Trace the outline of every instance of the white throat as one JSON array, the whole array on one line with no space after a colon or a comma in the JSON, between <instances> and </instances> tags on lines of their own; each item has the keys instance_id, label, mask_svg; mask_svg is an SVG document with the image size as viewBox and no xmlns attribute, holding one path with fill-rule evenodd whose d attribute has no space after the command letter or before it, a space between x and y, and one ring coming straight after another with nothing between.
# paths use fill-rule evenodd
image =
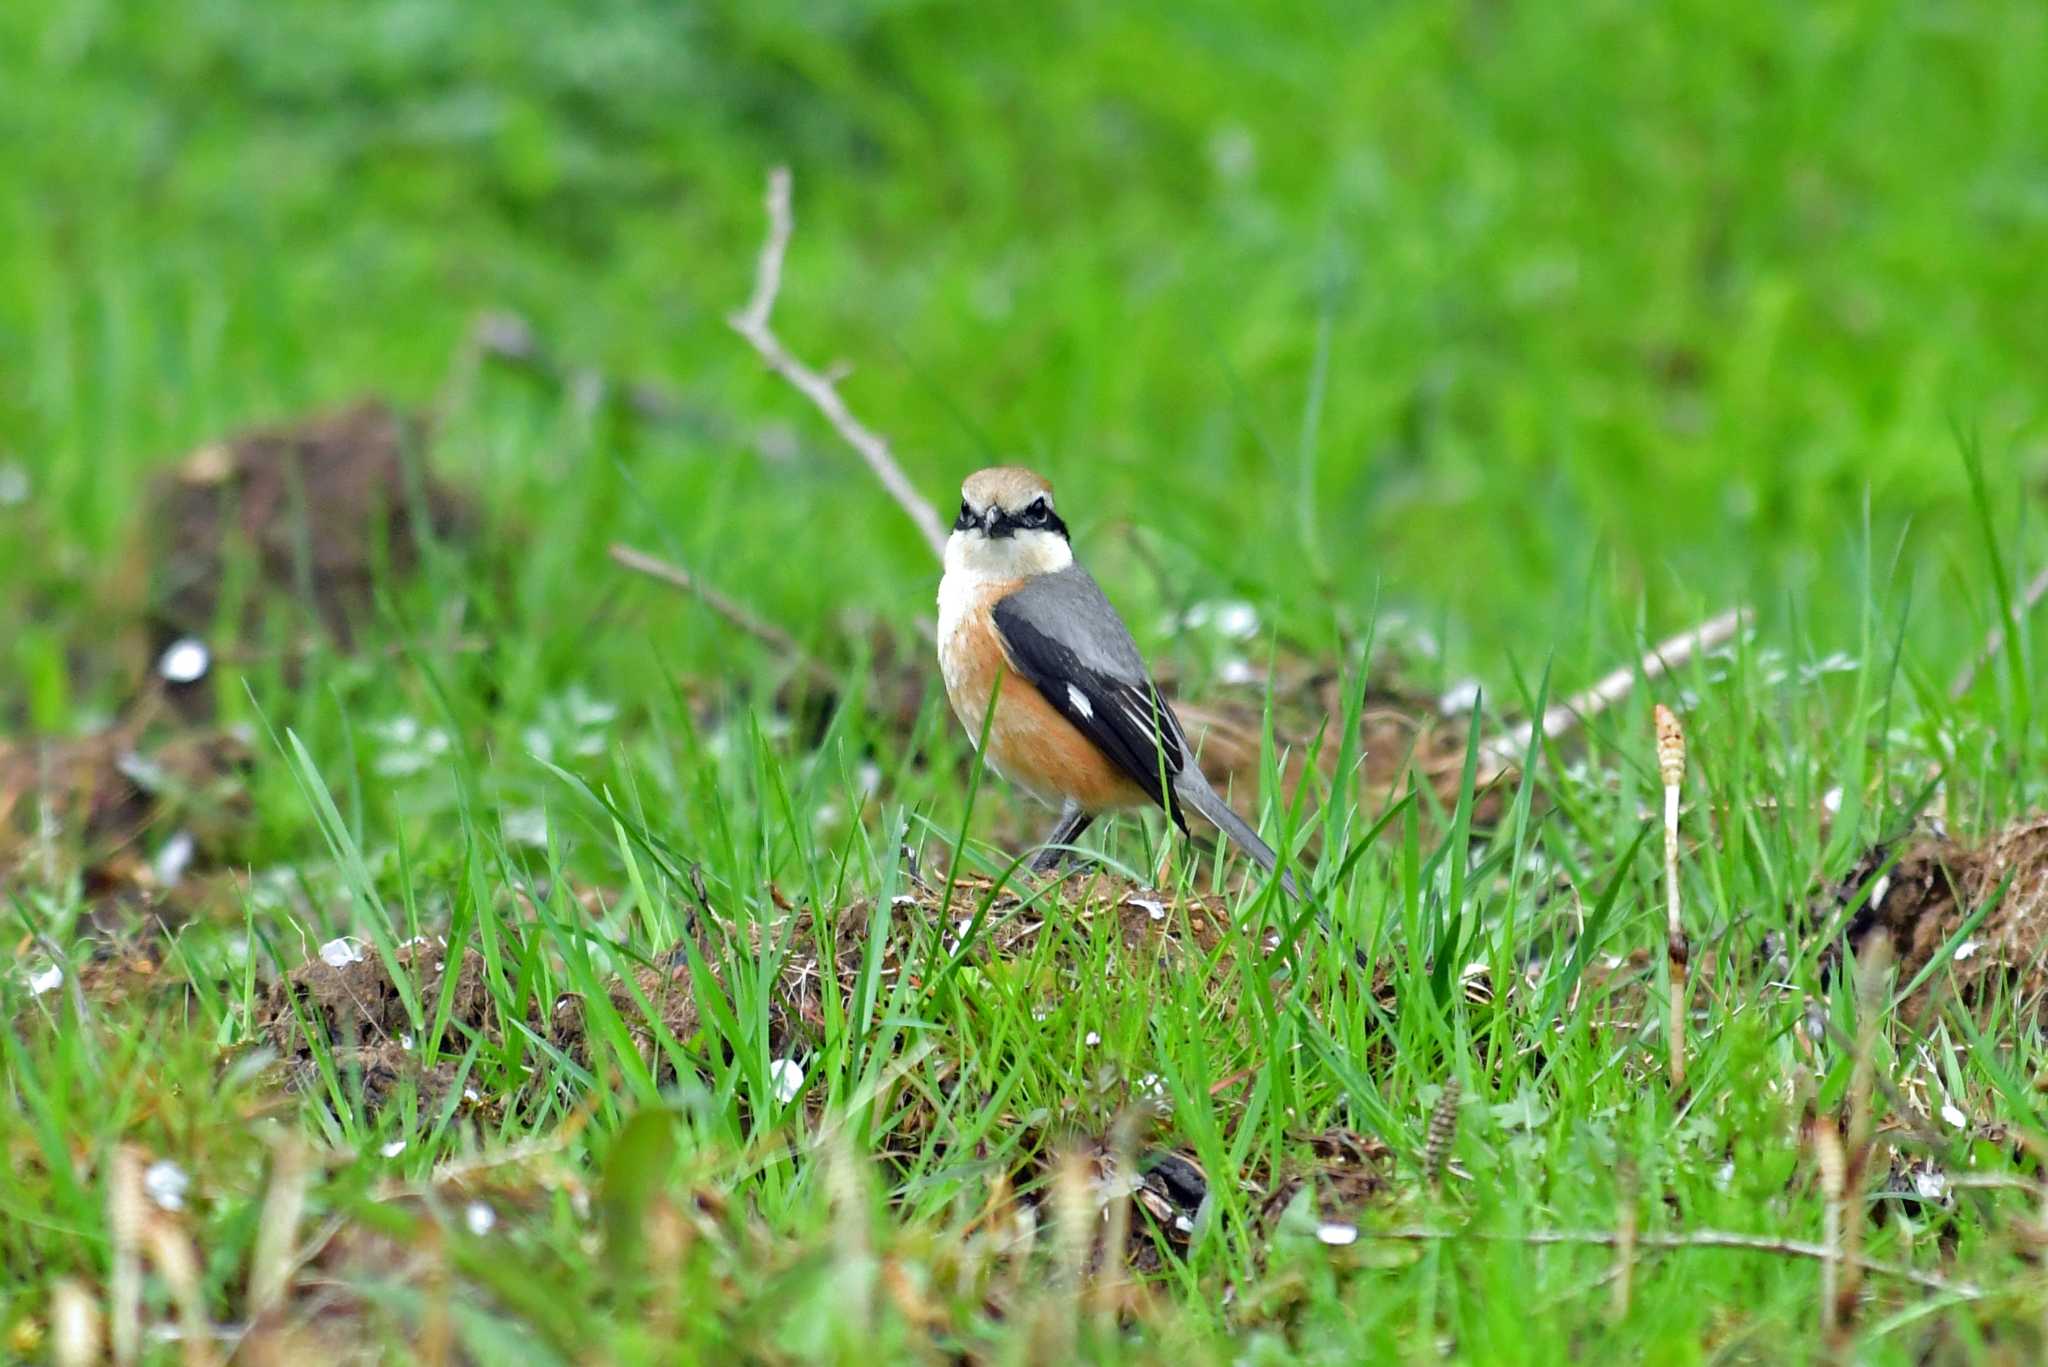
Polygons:
<instances>
[{"instance_id":1,"label":"white throat","mask_svg":"<svg viewBox=\"0 0 2048 1367\"><path fill-rule=\"evenodd\" d=\"M1045 530L1023 530L1004 538L991 538L976 530L955 531L949 536L944 553L944 573L938 594L940 640L947 640L972 603L978 590L992 582L1028 579L1066 569L1075 562L1067 539Z\"/></svg>"}]
</instances>

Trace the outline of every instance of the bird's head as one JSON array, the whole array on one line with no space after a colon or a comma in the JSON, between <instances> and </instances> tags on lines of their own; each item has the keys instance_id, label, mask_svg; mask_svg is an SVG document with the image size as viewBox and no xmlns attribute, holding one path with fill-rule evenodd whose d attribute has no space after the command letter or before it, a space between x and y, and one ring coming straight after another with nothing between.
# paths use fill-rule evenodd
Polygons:
<instances>
[{"instance_id":1,"label":"bird's head","mask_svg":"<svg viewBox=\"0 0 2048 1367\"><path fill-rule=\"evenodd\" d=\"M963 484L959 513L947 545L946 565L949 572L957 570L988 578L1023 578L1061 570L1074 562L1066 526L1055 510L1051 482L1023 467L1007 466L981 470L969 476Z\"/></svg>"}]
</instances>

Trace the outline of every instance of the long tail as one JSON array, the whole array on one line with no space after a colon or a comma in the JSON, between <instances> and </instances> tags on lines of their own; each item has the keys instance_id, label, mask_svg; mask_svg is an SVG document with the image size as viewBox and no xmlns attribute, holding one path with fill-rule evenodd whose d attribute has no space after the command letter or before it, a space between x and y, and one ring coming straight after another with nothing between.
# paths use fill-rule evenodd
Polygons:
<instances>
[{"instance_id":1,"label":"long tail","mask_svg":"<svg viewBox=\"0 0 2048 1367\"><path fill-rule=\"evenodd\" d=\"M1204 782L1181 784L1175 794L1176 799L1217 827L1270 873L1278 870L1279 856L1236 812L1226 801ZM1305 900L1291 873L1280 869L1280 881L1285 892L1297 901Z\"/></svg>"},{"instance_id":2,"label":"long tail","mask_svg":"<svg viewBox=\"0 0 2048 1367\"><path fill-rule=\"evenodd\" d=\"M1177 802L1194 811L1216 826L1256 860L1269 873L1278 870L1278 855L1220 796L1196 775L1196 782L1187 782L1185 776L1175 795ZM1300 890L1290 871L1279 870L1281 886L1290 897L1307 905L1314 905ZM1317 920L1323 932L1333 943L1337 941L1337 932L1326 910L1316 905ZM1363 948L1353 947L1352 959L1360 969L1369 972L1371 966Z\"/></svg>"}]
</instances>

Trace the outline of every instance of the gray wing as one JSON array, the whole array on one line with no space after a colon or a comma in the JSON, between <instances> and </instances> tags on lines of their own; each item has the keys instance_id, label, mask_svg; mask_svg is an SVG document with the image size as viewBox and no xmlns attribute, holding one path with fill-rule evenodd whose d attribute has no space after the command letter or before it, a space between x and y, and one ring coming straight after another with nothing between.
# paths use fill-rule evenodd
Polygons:
<instances>
[{"instance_id":1,"label":"gray wing","mask_svg":"<svg viewBox=\"0 0 2048 1367\"><path fill-rule=\"evenodd\" d=\"M1186 830L1185 820L1173 795L1176 779L1190 763L1190 747L1175 716L1151 681L1131 634L1091 576L1077 566L1035 579L997 604L991 617L1014 669Z\"/></svg>"}]
</instances>

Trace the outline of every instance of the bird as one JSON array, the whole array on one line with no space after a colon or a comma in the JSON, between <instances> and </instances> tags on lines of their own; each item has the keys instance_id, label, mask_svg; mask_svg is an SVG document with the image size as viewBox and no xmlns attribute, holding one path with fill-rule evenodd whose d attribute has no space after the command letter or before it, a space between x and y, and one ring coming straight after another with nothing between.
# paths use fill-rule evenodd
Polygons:
<instances>
[{"instance_id":1,"label":"bird","mask_svg":"<svg viewBox=\"0 0 2048 1367\"><path fill-rule=\"evenodd\" d=\"M973 472L962 484L959 512L946 544L939 592L938 655L949 703L993 770L1059 812L1056 824L1030 865L1036 875L1055 871L1078 839L1098 818L1119 811L1158 805L1185 836L1190 810L1225 833L1298 899L1301 895L1291 872L1279 868L1279 856L1215 791L1199 768L1187 735L1156 687L1128 628L1093 577L1077 562L1049 480L1021 466L999 466Z\"/></svg>"}]
</instances>

